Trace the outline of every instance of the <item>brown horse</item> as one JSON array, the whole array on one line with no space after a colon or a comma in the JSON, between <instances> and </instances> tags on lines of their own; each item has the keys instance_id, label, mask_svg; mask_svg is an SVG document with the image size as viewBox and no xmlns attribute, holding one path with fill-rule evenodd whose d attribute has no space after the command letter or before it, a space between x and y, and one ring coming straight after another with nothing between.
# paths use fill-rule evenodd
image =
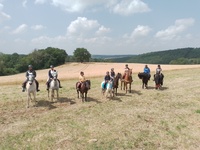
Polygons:
<instances>
[{"instance_id":1,"label":"brown horse","mask_svg":"<svg viewBox=\"0 0 200 150\"><path fill-rule=\"evenodd\" d=\"M163 80L164 76L161 72L161 74L157 73L154 75L155 87L155 89L160 89L163 84Z\"/></svg>"},{"instance_id":2,"label":"brown horse","mask_svg":"<svg viewBox=\"0 0 200 150\"><path fill-rule=\"evenodd\" d=\"M142 81L142 87L144 90L144 85L147 90L148 86L148 79L149 81L151 76L143 72L142 73L138 73L139 80L140 78Z\"/></svg>"},{"instance_id":3,"label":"brown horse","mask_svg":"<svg viewBox=\"0 0 200 150\"><path fill-rule=\"evenodd\" d=\"M117 73L117 74L113 81L113 86L114 92L117 96L117 90L119 83L119 78L120 80L122 76L121 73Z\"/></svg>"},{"instance_id":4,"label":"brown horse","mask_svg":"<svg viewBox=\"0 0 200 150\"><path fill-rule=\"evenodd\" d=\"M128 89L130 94L131 92L131 85L133 80L132 79L132 69L128 69L130 70L125 71L124 79L121 79L121 90L122 88L123 83L124 85L123 89L126 91L127 94ZM129 84L129 88L128 86Z\"/></svg>"},{"instance_id":5,"label":"brown horse","mask_svg":"<svg viewBox=\"0 0 200 150\"><path fill-rule=\"evenodd\" d=\"M79 99L79 93L82 99L82 103L83 102L87 101L87 95L88 91L90 88L91 84L90 80L86 80L85 82L81 83L81 86L79 81L78 83L77 81L76 86L77 92L77 96Z\"/></svg>"}]
</instances>

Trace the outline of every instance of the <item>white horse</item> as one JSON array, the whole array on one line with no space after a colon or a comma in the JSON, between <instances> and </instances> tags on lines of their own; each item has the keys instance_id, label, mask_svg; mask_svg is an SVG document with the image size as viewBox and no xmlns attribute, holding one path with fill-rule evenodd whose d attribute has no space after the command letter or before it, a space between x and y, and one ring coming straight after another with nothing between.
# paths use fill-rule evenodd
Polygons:
<instances>
[{"instance_id":1,"label":"white horse","mask_svg":"<svg viewBox=\"0 0 200 150\"><path fill-rule=\"evenodd\" d=\"M35 78L33 74L29 74L27 83L26 83L27 97L27 108L29 108L29 101L31 100L32 102L31 93L33 96L33 100L36 106L36 83L34 78Z\"/></svg>"},{"instance_id":2,"label":"white horse","mask_svg":"<svg viewBox=\"0 0 200 150\"><path fill-rule=\"evenodd\" d=\"M48 92L48 98L49 96L49 90L51 93L51 98L50 98L53 103L53 100L55 96L54 90L55 92L56 90L57 100L58 102L59 98L59 83L57 79L57 72L56 71L52 73L53 79L51 81L49 87L50 85Z\"/></svg>"},{"instance_id":3,"label":"white horse","mask_svg":"<svg viewBox=\"0 0 200 150\"><path fill-rule=\"evenodd\" d=\"M105 97L108 98L108 94L110 98L114 97L113 83L114 82L110 80L110 81L107 82L105 90L104 87L105 81L104 81L101 83L102 91L103 96L105 93Z\"/></svg>"}]
</instances>

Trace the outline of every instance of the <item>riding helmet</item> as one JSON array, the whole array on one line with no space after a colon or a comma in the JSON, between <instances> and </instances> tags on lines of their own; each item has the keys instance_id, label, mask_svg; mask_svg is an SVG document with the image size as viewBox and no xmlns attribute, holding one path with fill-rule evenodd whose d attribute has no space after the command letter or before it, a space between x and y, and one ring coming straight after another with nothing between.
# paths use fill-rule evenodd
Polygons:
<instances>
[{"instance_id":1,"label":"riding helmet","mask_svg":"<svg viewBox=\"0 0 200 150\"><path fill-rule=\"evenodd\" d=\"M54 66L52 65L50 65L50 68L54 68Z\"/></svg>"},{"instance_id":2,"label":"riding helmet","mask_svg":"<svg viewBox=\"0 0 200 150\"><path fill-rule=\"evenodd\" d=\"M28 65L28 68L32 68L32 65Z\"/></svg>"}]
</instances>

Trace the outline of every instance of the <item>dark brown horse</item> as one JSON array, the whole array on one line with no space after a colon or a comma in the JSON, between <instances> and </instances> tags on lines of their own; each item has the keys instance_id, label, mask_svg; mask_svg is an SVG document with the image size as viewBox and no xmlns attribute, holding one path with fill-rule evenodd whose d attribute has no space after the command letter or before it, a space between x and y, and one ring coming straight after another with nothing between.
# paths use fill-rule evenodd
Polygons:
<instances>
[{"instance_id":1,"label":"dark brown horse","mask_svg":"<svg viewBox=\"0 0 200 150\"><path fill-rule=\"evenodd\" d=\"M131 85L133 81L132 78L132 69L130 69L126 71L124 77L124 79L121 79L121 90L122 88L123 83L124 85L123 89L126 91L127 94L128 89L130 94L131 92ZM128 86L129 84L129 88Z\"/></svg>"},{"instance_id":2,"label":"dark brown horse","mask_svg":"<svg viewBox=\"0 0 200 150\"><path fill-rule=\"evenodd\" d=\"M157 73L154 75L155 87L155 89L160 89L163 84L163 80L164 76L161 72L161 74Z\"/></svg>"},{"instance_id":3,"label":"dark brown horse","mask_svg":"<svg viewBox=\"0 0 200 150\"><path fill-rule=\"evenodd\" d=\"M148 79L149 81L151 76L143 72L142 73L138 73L139 80L140 78L142 81L142 86L143 90L145 85L145 88L148 88Z\"/></svg>"},{"instance_id":4,"label":"dark brown horse","mask_svg":"<svg viewBox=\"0 0 200 150\"><path fill-rule=\"evenodd\" d=\"M90 88L91 84L90 80L86 80L86 81L81 83L79 82L76 83L77 95L78 99L79 97L79 93L81 97L82 98L82 102L88 101L87 100L87 95L88 91Z\"/></svg>"},{"instance_id":5,"label":"dark brown horse","mask_svg":"<svg viewBox=\"0 0 200 150\"><path fill-rule=\"evenodd\" d=\"M117 90L119 83L119 78L120 80L122 76L121 73L117 73L117 74L113 81L113 86L114 92L117 96Z\"/></svg>"}]
</instances>

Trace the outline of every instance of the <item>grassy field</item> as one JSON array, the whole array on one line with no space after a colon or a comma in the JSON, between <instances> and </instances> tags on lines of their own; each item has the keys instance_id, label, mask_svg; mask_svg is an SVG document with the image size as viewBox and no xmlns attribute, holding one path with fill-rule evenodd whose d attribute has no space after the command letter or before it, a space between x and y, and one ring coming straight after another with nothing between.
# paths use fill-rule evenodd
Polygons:
<instances>
[{"instance_id":1,"label":"grassy field","mask_svg":"<svg viewBox=\"0 0 200 150\"><path fill-rule=\"evenodd\" d=\"M187 149L193 150L200 149L200 90L199 77L200 69L186 69L184 70L177 70L165 71L164 85L162 90L155 90L153 80L149 81L149 89L142 89L141 80L133 73L132 93L125 94L125 91L118 89L119 95L111 99L104 98L101 94L100 84L103 78L91 78L92 87L88 94L88 98L89 102L82 103L81 100L76 98L75 84L76 80L61 80L63 89L60 89L60 101L56 103L52 103L48 100L47 93L45 89L45 83L40 83L40 87L41 91L37 93L37 107L26 108L26 93L21 92L21 85L1 85L0 98L0 149L27 149L31 150L40 149L46 149L53 150L57 149L84 150L91 150L95 149L99 150L146 149L150 150L161 149L178 149L182 150Z\"/></svg>"}]
</instances>

